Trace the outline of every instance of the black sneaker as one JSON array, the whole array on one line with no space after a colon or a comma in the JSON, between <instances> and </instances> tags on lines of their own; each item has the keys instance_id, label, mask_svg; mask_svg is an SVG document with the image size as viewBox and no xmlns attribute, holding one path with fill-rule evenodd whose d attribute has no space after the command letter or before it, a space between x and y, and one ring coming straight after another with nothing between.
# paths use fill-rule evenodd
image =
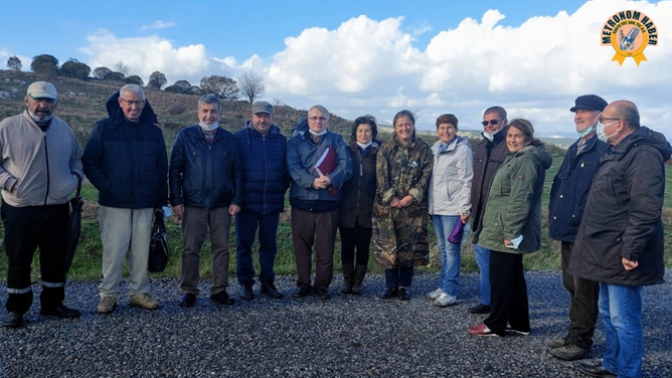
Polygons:
<instances>
[{"instance_id":1,"label":"black sneaker","mask_svg":"<svg viewBox=\"0 0 672 378\"><path fill-rule=\"evenodd\" d=\"M398 289L394 289L390 287L386 287L384 291L380 294L380 298L383 299L389 299L397 296L398 294Z\"/></svg>"},{"instance_id":2,"label":"black sneaker","mask_svg":"<svg viewBox=\"0 0 672 378\"><path fill-rule=\"evenodd\" d=\"M253 285L251 284L244 284L241 289L240 296L241 299L246 300L250 300L254 299Z\"/></svg>"},{"instance_id":3,"label":"black sneaker","mask_svg":"<svg viewBox=\"0 0 672 378\"><path fill-rule=\"evenodd\" d=\"M226 291L222 291L214 295L211 295L210 300L214 303L222 305L230 305L234 304L234 300L230 298L227 292Z\"/></svg>"},{"instance_id":4,"label":"black sneaker","mask_svg":"<svg viewBox=\"0 0 672 378\"><path fill-rule=\"evenodd\" d=\"M53 308L47 308L41 307L39 313L45 316L56 316L62 318L72 318L79 317L81 314L79 310L66 307L66 306L61 304Z\"/></svg>"},{"instance_id":5,"label":"black sneaker","mask_svg":"<svg viewBox=\"0 0 672 378\"><path fill-rule=\"evenodd\" d=\"M191 293L185 293L181 298L179 303L179 307L193 307L197 302L197 298L195 294Z\"/></svg>"},{"instance_id":6,"label":"black sneaker","mask_svg":"<svg viewBox=\"0 0 672 378\"><path fill-rule=\"evenodd\" d=\"M260 292L265 295L271 298L275 299L279 299L283 298L283 294L275 287L273 283L263 284L262 282Z\"/></svg>"},{"instance_id":7,"label":"black sneaker","mask_svg":"<svg viewBox=\"0 0 672 378\"><path fill-rule=\"evenodd\" d=\"M312 290L308 287L304 286L299 286L292 294L292 298L299 299L297 298L302 298L308 296Z\"/></svg>"},{"instance_id":8,"label":"black sneaker","mask_svg":"<svg viewBox=\"0 0 672 378\"><path fill-rule=\"evenodd\" d=\"M13 312L9 312L3 317L2 322L4 327L13 328L17 328L22 326L23 324L23 315L12 311Z\"/></svg>"},{"instance_id":9,"label":"black sneaker","mask_svg":"<svg viewBox=\"0 0 672 378\"><path fill-rule=\"evenodd\" d=\"M468 312L474 314L489 314L491 311L491 306L480 303L479 304L475 306L468 309Z\"/></svg>"},{"instance_id":10,"label":"black sneaker","mask_svg":"<svg viewBox=\"0 0 672 378\"><path fill-rule=\"evenodd\" d=\"M410 295L407 288L403 287L400 287L398 291L398 296L399 300L401 300L405 301L410 300Z\"/></svg>"},{"instance_id":11,"label":"black sneaker","mask_svg":"<svg viewBox=\"0 0 672 378\"><path fill-rule=\"evenodd\" d=\"M322 300L327 300L331 298L331 297L327 289L323 288L317 288L319 289L315 289L315 293L318 298Z\"/></svg>"},{"instance_id":12,"label":"black sneaker","mask_svg":"<svg viewBox=\"0 0 672 378\"><path fill-rule=\"evenodd\" d=\"M558 348L554 348L549 350L550 354L560 359L568 361L573 361L577 360L582 359L588 354L589 350L580 347L576 345L571 344L567 344Z\"/></svg>"}]
</instances>

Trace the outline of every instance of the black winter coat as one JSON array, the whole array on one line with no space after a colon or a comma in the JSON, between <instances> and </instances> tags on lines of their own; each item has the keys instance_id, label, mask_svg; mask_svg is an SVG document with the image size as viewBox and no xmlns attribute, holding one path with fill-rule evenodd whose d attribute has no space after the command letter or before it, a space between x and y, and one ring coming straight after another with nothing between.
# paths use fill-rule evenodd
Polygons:
<instances>
[{"instance_id":1,"label":"black winter coat","mask_svg":"<svg viewBox=\"0 0 672 378\"><path fill-rule=\"evenodd\" d=\"M279 213L283 211L286 191L289 186L289 176L286 166L286 155L287 139L276 125L272 125L265 138L247 121L246 127L234 134L238 144L243 168L243 187L244 203L243 210L263 214Z\"/></svg>"},{"instance_id":2,"label":"black winter coat","mask_svg":"<svg viewBox=\"0 0 672 378\"><path fill-rule=\"evenodd\" d=\"M505 139L506 130L502 129L493 136L493 142L485 138L478 144L474 153L473 176L471 191L471 197L472 231L475 236L482 227L482 218L489 193L490 187L495 174L497 170L504 162L508 150Z\"/></svg>"},{"instance_id":3,"label":"black winter coat","mask_svg":"<svg viewBox=\"0 0 672 378\"><path fill-rule=\"evenodd\" d=\"M109 98L106 105L109 117L96 123L87 143L82 160L84 171L87 177L99 192L98 204L109 207L138 209L143 208L160 208L166 205L168 196L167 172L168 166L167 153L162 131L157 125L157 117L149 103L145 103L139 122L131 122L126 120L118 103L119 92Z\"/></svg>"},{"instance_id":4,"label":"black winter coat","mask_svg":"<svg viewBox=\"0 0 672 378\"><path fill-rule=\"evenodd\" d=\"M662 282L665 269L663 256L664 250L664 233L661 217L665 187L665 163L672 153L672 148L663 135L642 126L615 146L608 148L594 177L581 223L572 252L568 273L590 280L609 284L633 286L651 285ZM639 262L639 267L627 272L622 265L622 258Z\"/></svg>"},{"instance_id":5,"label":"black winter coat","mask_svg":"<svg viewBox=\"0 0 672 378\"><path fill-rule=\"evenodd\" d=\"M354 228L358 227L367 228L372 228L372 215L377 183L376 172L376 157L380 142L374 141L372 145L365 150L363 156L360 148L355 142L351 142L348 151L352 159L353 173L349 181L345 182L342 187L342 195L339 214L339 223L340 227L349 228Z\"/></svg>"},{"instance_id":6,"label":"black winter coat","mask_svg":"<svg viewBox=\"0 0 672 378\"><path fill-rule=\"evenodd\" d=\"M214 143L210 146L199 126L195 125L181 130L176 137L171 154L170 175L170 198L172 206L181 205L205 209L212 209L226 207L232 204L243 206L243 195L242 166L240 161L237 141L231 133L220 127L216 130Z\"/></svg>"},{"instance_id":7,"label":"black winter coat","mask_svg":"<svg viewBox=\"0 0 672 378\"><path fill-rule=\"evenodd\" d=\"M586 141L581 153L577 154L579 140L570 146L556 175L553 180L550 196L549 215L549 233L551 238L565 242L574 243L582 217L586 201L593 177L598 167L600 158L608 146L594 136Z\"/></svg>"}]
</instances>

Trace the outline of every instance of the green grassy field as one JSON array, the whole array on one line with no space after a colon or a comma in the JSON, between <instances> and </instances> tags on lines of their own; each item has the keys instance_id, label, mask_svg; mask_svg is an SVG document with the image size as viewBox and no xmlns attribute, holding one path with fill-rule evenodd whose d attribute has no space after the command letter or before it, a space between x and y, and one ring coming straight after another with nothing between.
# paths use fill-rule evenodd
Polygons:
<instances>
[{"instance_id":1,"label":"green grassy field","mask_svg":"<svg viewBox=\"0 0 672 378\"><path fill-rule=\"evenodd\" d=\"M97 209L97 192L90 183L83 186L83 195L86 202L83 215L82 237L68 278L76 280L97 279L101 277L101 242L98 234ZM547 225L544 220L542 247L541 251L525 256L525 266L527 270L555 270L560 268L559 244L548 237ZM276 261L276 273L282 275L295 274L295 265L291 237L291 228L288 211L282 214L277 238L279 249ZM155 277L179 277L181 262L181 233L179 225L174 216L167 220L168 234L172 255L169 265L165 272L160 274L151 274ZM672 267L672 205L669 194L667 195L663 214L666 232L665 262L668 267ZM462 250L462 272L474 272L478 270L473 253L473 246L468 242ZM556 157L552 166L547 172L543 204L543 210L548 208L548 195L553 176L557 173L562 157ZM439 261L434 233L430 223L429 233L431 245L432 264L419 270L434 271L439 270ZM201 272L202 277L210 277L211 257L207 240L202 251ZM232 227L230 237L231 255L230 274L235 278L235 239ZM0 256L0 277L6 277L7 269L7 259L3 252ZM335 248L335 270L340 270L340 243L337 237ZM667 177L667 192L672 191L672 172ZM381 272L380 268L375 265L371 259L369 265L372 272ZM38 279L39 269L33 269L33 279ZM37 251L33 267L39 266Z\"/></svg>"}]
</instances>

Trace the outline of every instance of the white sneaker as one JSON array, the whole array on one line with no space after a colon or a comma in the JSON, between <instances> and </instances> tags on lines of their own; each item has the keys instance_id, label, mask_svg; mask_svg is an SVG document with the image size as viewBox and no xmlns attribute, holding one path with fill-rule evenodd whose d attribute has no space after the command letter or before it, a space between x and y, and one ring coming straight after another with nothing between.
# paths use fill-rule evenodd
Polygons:
<instances>
[{"instance_id":1,"label":"white sneaker","mask_svg":"<svg viewBox=\"0 0 672 378\"><path fill-rule=\"evenodd\" d=\"M444 293L441 288L439 288L427 294L426 297L431 300L435 300L436 299L442 294L444 294Z\"/></svg>"},{"instance_id":2,"label":"white sneaker","mask_svg":"<svg viewBox=\"0 0 672 378\"><path fill-rule=\"evenodd\" d=\"M441 295L433 301L433 305L439 307L447 307L456 304L457 300L456 297L443 293L441 293Z\"/></svg>"}]
</instances>

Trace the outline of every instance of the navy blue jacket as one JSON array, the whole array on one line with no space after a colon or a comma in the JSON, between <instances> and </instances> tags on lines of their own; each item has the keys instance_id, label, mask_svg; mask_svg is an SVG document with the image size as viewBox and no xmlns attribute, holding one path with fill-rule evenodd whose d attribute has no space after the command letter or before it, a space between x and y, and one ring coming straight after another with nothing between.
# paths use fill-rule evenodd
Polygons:
<instances>
[{"instance_id":1,"label":"navy blue jacket","mask_svg":"<svg viewBox=\"0 0 672 378\"><path fill-rule=\"evenodd\" d=\"M550 194L549 217L549 233L551 238L565 242L574 243L590 188L593 177L598 168L600 158L607 149L607 145L595 136L587 140L584 149L577 155L579 139L571 145L553 181Z\"/></svg>"},{"instance_id":2,"label":"navy blue jacket","mask_svg":"<svg viewBox=\"0 0 672 378\"><path fill-rule=\"evenodd\" d=\"M169 177L170 187L170 201L173 206L180 205L205 209L212 209L224 207L234 204L242 207L243 202L242 183L243 174L239 156L238 146L233 135L229 132L220 127L216 130L215 139L211 146L207 141L205 135L199 125L183 128L176 137L171 154L171 160Z\"/></svg>"},{"instance_id":3,"label":"navy blue jacket","mask_svg":"<svg viewBox=\"0 0 672 378\"><path fill-rule=\"evenodd\" d=\"M235 133L242 162L243 170L244 203L243 210L263 214L281 213L284 208L284 196L289 184L289 178L286 167L286 157L287 139L276 125L271 126L265 138L251 125L251 121L248 120L245 128Z\"/></svg>"},{"instance_id":4,"label":"navy blue jacket","mask_svg":"<svg viewBox=\"0 0 672 378\"><path fill-rule=\"evenodd\" d=\"M109 98L106 105L109 117L97 122L86 145L82 161L85 174L90 181L99 191L98 201L100 205L111 207L136 209L145 208L160 208L166 205L168 196L167 173L168 164L166 147L162 131L156 124L158 119L147 101L138 122L131 122L126 120L118 103L119 92Z\"/></svg>"}]
</instances>

